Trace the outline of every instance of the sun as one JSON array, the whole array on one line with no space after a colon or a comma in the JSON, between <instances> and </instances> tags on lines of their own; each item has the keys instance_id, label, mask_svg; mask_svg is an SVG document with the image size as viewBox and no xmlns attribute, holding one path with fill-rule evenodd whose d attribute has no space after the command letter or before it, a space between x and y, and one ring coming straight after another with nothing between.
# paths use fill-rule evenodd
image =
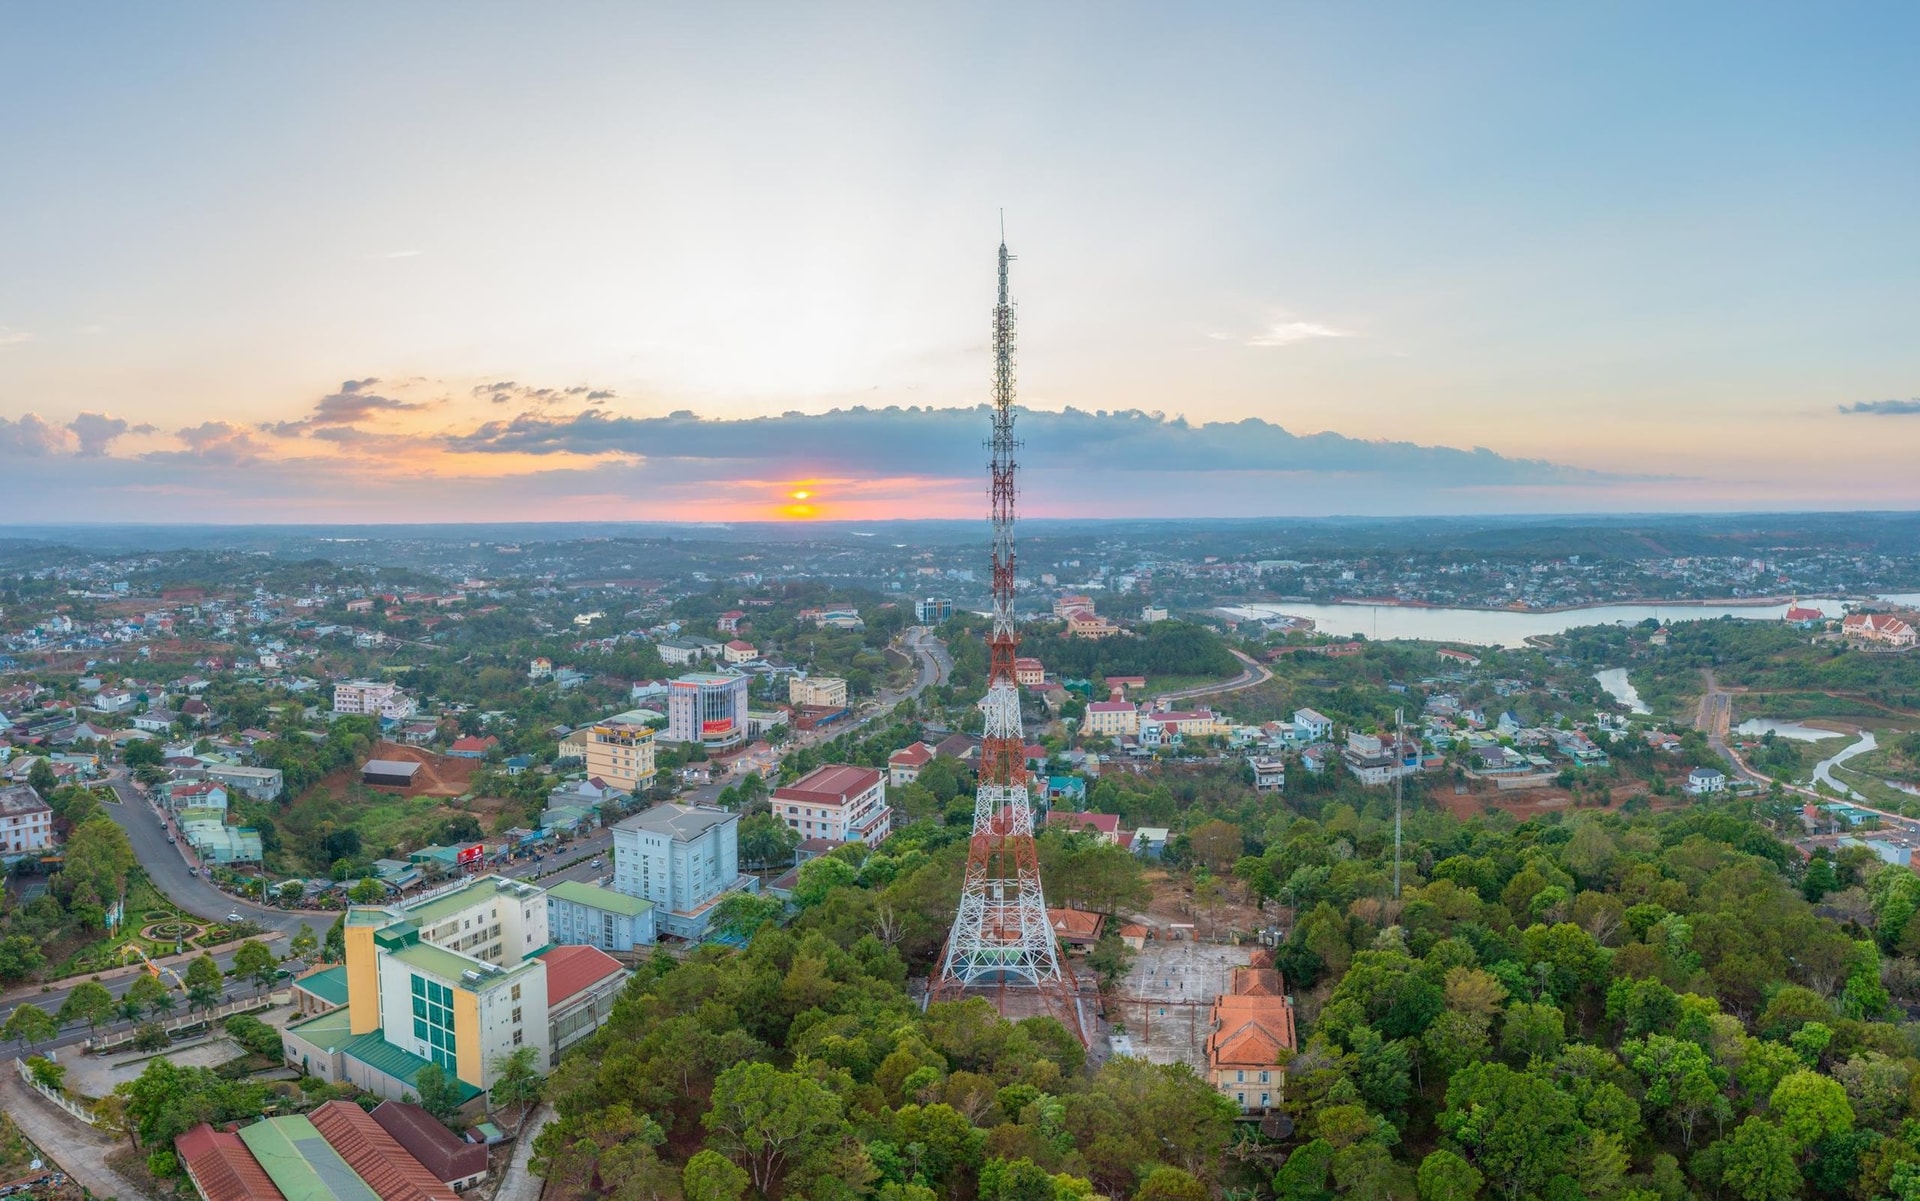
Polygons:
<instances>
[{"instance_id":1,"label":"sun","mask_svg":"<svg viewBox=\"0 0 1920 1201\"><path fill-rule=\"evenodd\" d=\"M802 489L793 491L789 494L792 499L798 501L804 501L810 498L812 494L807 490Z\"/></svg>"}]
</instances>

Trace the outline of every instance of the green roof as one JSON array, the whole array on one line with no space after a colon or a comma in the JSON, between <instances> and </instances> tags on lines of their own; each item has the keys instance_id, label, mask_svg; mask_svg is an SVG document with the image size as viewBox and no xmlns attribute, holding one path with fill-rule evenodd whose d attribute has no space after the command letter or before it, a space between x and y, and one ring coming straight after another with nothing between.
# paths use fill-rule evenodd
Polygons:
<instances>
[{"instance_id":1,"label":"green roof","mask_svg":"<svg viewBox=\"0 0 1920 1201\"><path fill-rule=\"evenodd\" d=\"M288 1201L381 1201L380 1195L367 1185L303 1115L267 1119L239 1131L239 1137Z\"/></svg>"},{"instance_id":2,"label":"green roof","mask_svg":"<svg viewBox=\"0 0 1920 1201\"><path fill-rule=\"evenodd\" d=\"M337 1049L352 1039L350 1011L343 1007L304 1021L289 1023L286 1029L323 1048Z\"/></svg>"},{"instance_id":3,"label":"green roof","mask_svg":"<svg viewBox=\"0 0 1920 1201\"><path fill-rule=\"evenodd\" d=\"M349 997L346 966L338 965L302 977L295 982L297 986L331 1004L346 1005Z\"/></svg>"},{"instance_id":4,"label":"green roof","mask_svg":"<svg viewBox=\"0 0 1920 1201\"><path fill-rule=\"evenodd\" d=\"M403 910L405 917L415 922L422 928L429 928L446 917L464 910L496 895L518 901L523 899L517 888L499 889L498 884L502 877L489 875L476 878L463 886L415 905L406 905Z\"/></svg>"},{"instance_id":5,"label":"green roof","mask_svg":"<svg viewBox=\"0 0 1920 1201\"><path fill-rule=\"evenodd\" d=\"M430 1062L386 1041L383 1029L378 1028L356 1038L340 1047L341 1052L408 1086L415 1086L418 1072ZM457 1079L450 1070L447 1074L460 1088L459 1099L462 1104L480 1093L478 1088Z\"/></svg>"},{"instance_id":6,"label":"green roof","mask_svg":"<svg viewBox=\"0 0 1920 1201\"><path fill-rule=\"evenodd\" d=\"M410 966L454 982L461 982L464 972L481 970L481 962L428 943L415 943L390 952L392 957Z\"/></svg>"},{"instance_id":7,"label":"green roof","mask_svg":"<svg viewBox=\"0 0 1920 1201\"><path fill-rule=\"evenodd\" d=\"M654 905L649 901L583 882L563 881L548 888L548 895L554 899L632 917L640 916L651 910Z\"/></svg>"}]
</instances>

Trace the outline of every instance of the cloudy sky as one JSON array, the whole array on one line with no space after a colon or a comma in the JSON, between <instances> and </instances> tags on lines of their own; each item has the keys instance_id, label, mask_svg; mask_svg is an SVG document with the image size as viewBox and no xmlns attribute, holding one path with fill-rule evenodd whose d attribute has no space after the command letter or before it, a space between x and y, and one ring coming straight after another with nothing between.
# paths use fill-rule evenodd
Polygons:
<instances>
[{"instance_id":1,"label":"cloudy sky","mask_svg":"<svg viewBox=\"0 0 1920 1201\"><path fill-rule=\"evenodd\" d=\"M0 34L0 501L13 521L220 521L965 516L982 510L988 322L1000 209L1015 253L1028 512L1104 516L1920 507L1920 79L1911 66L1920 13L1913 5L678 5L419 4L13 6Z\"/></svg>"}]
</instances>

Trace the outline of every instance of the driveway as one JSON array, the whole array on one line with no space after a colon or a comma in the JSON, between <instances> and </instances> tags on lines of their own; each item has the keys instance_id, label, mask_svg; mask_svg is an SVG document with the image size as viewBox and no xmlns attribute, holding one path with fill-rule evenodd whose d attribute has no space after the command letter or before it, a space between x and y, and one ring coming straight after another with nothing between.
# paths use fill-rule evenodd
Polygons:
<instances>
[{"instance_id":1,"label":"driveway","mask_svg":"<svg viewBox=\"0 0 1920 1201\"><path fill-rule=\"evenodd\" d=\"M123 1201L149 1198L106 1164L107 1156L121 1148L118 1141L61 1111L23 1083L10 1060L0 1067L0 1106L33 1144L96 1197L116 1197Z\"/></svg>"}]
</instances>

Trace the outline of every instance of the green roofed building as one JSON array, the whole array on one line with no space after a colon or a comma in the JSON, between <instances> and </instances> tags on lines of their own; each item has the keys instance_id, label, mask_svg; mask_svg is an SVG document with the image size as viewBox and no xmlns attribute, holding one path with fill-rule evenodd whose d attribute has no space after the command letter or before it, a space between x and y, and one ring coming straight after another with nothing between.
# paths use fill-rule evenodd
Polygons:
<instances>
[{"instance_id":1,"label":"green roofed building","mask_svg":"<svg viewBox=\"0 0 1920 1201\"><path fill-rule=\"evenodd\" d=\"M380 1197L343 1159L305 1116L269 1118L239 1131L239 1137L287 1201L381 1201Z\"/></svg>"},{"instance_id":2,"label":"green roofed building","mask_svg":"<svg viewBox=\"0 0 1920 1201\"><path fill-rule=\"evenodd\" d=\"M639 947L653 944L657 939L652 902L591 884L570 881L556 884L547 890L549 935L556 944L592 946L607 952L630 953Z\"/></svg>"}]
</instances>

